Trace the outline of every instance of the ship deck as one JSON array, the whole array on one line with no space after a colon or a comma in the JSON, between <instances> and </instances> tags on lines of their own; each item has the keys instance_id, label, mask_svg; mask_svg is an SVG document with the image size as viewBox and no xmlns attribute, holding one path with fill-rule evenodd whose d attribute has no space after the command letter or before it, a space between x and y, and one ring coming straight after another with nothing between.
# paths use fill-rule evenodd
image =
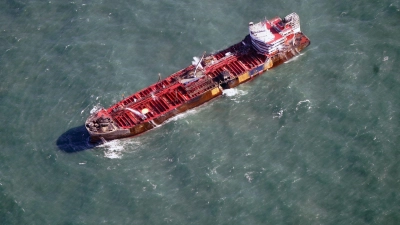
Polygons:
<instances>
[{"instance_id":1,"label":"ship deck","mask_svg":"<svg viewBox=\"0 0 400 225\"><path fill-rule=\"evenodd\" d=\"M216 85L210 85L210 82L217 79L220 74L224 72L229 75L230 79L234 79L239 75L244 73L264 63L266 59L266 56L258 54L251 48L247 48L247 52L244 53L246 45L250 45L249 40L245 39L244 41L231 46L228 48L211 55L213 63L208 65L203 65L204 69L203 71L205 76L194 82L187 85L179 82L180 78L189 72L194 70L195 66L191 65L152 85L133 94L114 105L110 107L107 111L113 118L121 128L129 128L141 123L152 120L160 115L175 109L184 103L190 101Z\"/></svg>"},{"instance_id":2,"label":"ship deck","mask_svg":"<svg viewBox=\"0 0 400 225\"><path fill-rule=\"evenodd\" d=\"M204 55L197 65L190 65L183 69L125 98L107 109L103 109L91 115L86 122L86 126L91 136L91 142L104 138L109 140L112 139L136 135L151 129L162 123L169 118L212 99L222 94L222 88L231 88L248 81L252 79L266 70L278 65L296 55L301 50L309 45L309 39L301 33L296 33L295 37L291 39L290 43L285 43L280 53L268 54L264 55L256 51L252 44L251 36L247 35L243 40L225 49L212 54Z\"/></svg>"}]
</instances>

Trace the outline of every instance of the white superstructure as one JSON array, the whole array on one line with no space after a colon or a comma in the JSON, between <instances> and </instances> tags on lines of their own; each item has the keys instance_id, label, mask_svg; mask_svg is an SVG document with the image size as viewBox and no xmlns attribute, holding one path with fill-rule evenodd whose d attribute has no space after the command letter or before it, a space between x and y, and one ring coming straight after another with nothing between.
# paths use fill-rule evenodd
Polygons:
<instances>
[{"instance_id":1,"label":"white superstructure","mask_svg":"<svg viewBox=\"0 0 400 225\"><path fill-rule=\"evenodd\" d=\"M270 20L265 20L257 23L249 22L249 31L252 43L255 49L261 54L270 55L276 53L283 48L284 44L293 39L295 33L301 32L300 27L300 23L299 16L295 13L291 13L282 20L281 18L277 17Z\"/></svg>"}]
</instances>

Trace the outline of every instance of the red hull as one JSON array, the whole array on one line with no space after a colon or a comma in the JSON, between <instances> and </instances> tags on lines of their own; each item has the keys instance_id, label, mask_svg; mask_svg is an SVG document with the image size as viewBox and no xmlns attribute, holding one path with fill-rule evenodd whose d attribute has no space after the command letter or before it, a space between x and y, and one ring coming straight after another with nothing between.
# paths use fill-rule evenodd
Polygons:
<instances>
[{"instance_id":1,"label":"red hull","mask_svg":"<svg viewBox=\"0 0 400 225\"><path fill-rule=\"evenodd\" d=\"M274 54L261 54L252 47L251 37L249 35L242 41L223 50L213 54L205 56L201 59L197 65L191 65L148 87L137 92L117 103L107 109L102 109L89 116L86 122L86 127L91 137L91 141L94 142L101 140L109 140L137 135L153 128L161 124L171 117L202 104L222 94L223 89L231 88L255 78L258 75L290 59L296 55L310 44L310 40L303 33L299 32L292 35L290 42L284 44L284 49Z\"/></svg>"}]
</instances>

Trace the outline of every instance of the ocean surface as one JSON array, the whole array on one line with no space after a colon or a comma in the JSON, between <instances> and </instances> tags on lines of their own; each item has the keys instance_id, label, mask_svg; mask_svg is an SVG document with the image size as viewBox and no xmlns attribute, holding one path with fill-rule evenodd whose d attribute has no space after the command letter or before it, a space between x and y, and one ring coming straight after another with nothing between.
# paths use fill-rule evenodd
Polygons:
<instances>
[{"instance_id":1,"label":"ocean surface","mask_svg":"<svg viewBox=\"0 0 400 225\"><path fill-rule=\"evenodd\" d=\"M251 225L262 224L400 224L400 0L353 0L319 1L315 0L227 1L149 1L99 1L81 0L69 1L51 0L47 1L3 0L0 4L0 224L239 224ZM168 123L134 138L112 141L96 146L88 143L88 135L83 126L91 111L99 107L106 107L158 80L158 73L165 77L189 65L193 56L201 56L204 51L215 52L242 40L248 32L248 22L286 15L294 11L300 15L302 31L311 39L311 45L296 58L237 88L225 91L224 95L202 106L171 119Z\"/></svg>"}]
</instances>

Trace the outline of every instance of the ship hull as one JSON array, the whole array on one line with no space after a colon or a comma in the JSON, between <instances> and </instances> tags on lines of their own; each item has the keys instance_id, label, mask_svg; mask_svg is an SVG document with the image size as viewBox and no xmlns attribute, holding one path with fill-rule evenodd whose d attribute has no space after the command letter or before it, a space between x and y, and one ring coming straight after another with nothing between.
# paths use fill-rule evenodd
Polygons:
<instances>
[{"instance_id":1,"label":"ship hull","mask_svg":"<svg viewBox=\"0 0 400 225\"><path fill-rule=\"evenodd\" d=\"M305 35L301 34L301 37L306 39L306 41L297 47L271 58L272 64L273 65L269 65L266 63L260 65L251 71L247 71L244 73L240 75L235 79L228 82L223 88L226 89L234 88L243 83L247 82L264 73L270 69L272 69L290 60L296 56L307 47L311 44L309 40Z\"/></svg>"},{"instance_id":2,"label":"ship hull","mask_svg":"<svg viewBox=\"0 0 400 225\"><path fill-rule=\"evenodd\" d=\"M223 90L233 88L241 84L251 80L270 69L274 68L300 54L300 52L310 45L310 40L301 31L287 36L289 37L282 46L280 50L272 54L266 54L258 52L259 48L253 48L253 43L250 35L247 35L242 41L216 53L206 56L204 55L197 63L195 62L191 65L148 87L139 91L106 109L102 109L90 115L86 122L86 127L90 135L90 141L95 142L104 141L135 136L159 126L172 117L203 104L221 95Z\"/></svg>"},{"instance_id":3,"label":"ship hull","mask_svg":"<svg viewBox=\"0 0 400 225\"><path fill-rule=\"evenodd\" d=\"M90 133L90 141L94 143L101 141L117 139L130 137L138 135L154 128L162 124L171 118L177 115L196 107L205 103L221 95L222 93L222 88L218 87L204 93L185 103L175 109L156 118L151 121L136 125L136 126L129 129L120 129L110 133L102 134Z\"/></svg>"}]
</instances>

